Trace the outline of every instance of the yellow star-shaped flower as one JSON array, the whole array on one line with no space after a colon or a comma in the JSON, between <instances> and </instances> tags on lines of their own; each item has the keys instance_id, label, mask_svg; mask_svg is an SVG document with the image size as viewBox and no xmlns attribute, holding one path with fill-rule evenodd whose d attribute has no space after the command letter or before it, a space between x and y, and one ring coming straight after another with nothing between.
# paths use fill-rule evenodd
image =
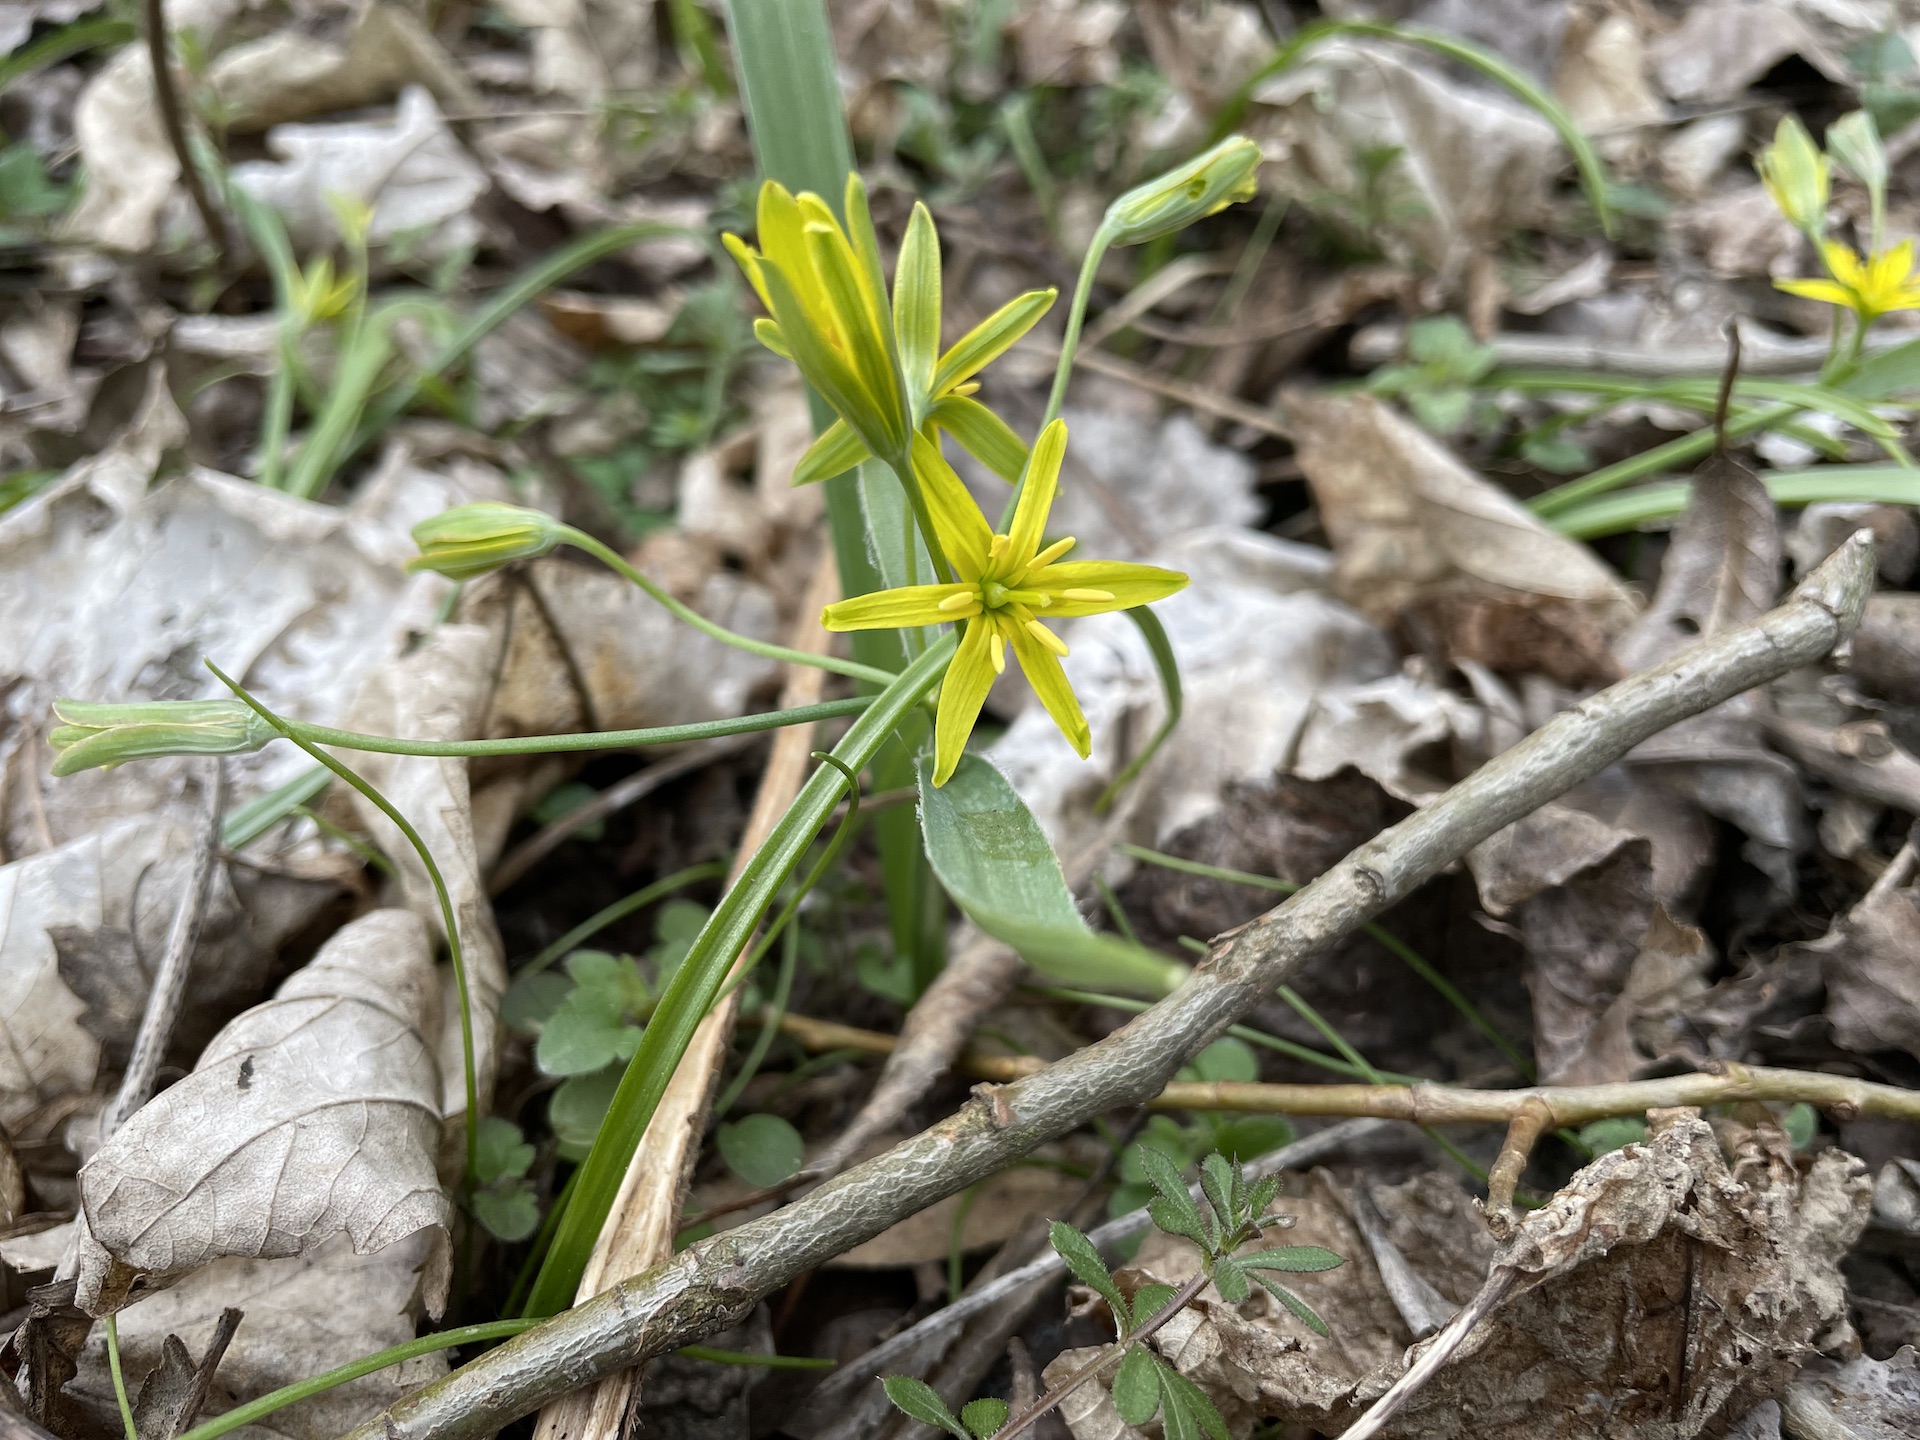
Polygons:
<instances>
[{"instance_id":1,"label":"yellow star-shaped flower","mask_svg":"<svg viewBox=\"0 0 1920 1440\"><path fill-rule=\"evenodd\" d=\"M865 190L857 175L850 175L844 202L847 224L843 229L822 197L805 191L796 197L773 181L763 183L757 207L758 251L731 233L722 239L773 318L756 321L755 334L768 349L794 361L839 417L814 443L796 466L794 484L831 478L875 455L889 462L906 459L907 434L943 429L1004 479L1017 479L1026 461L1026 447L1008 426L974 398L975 376L1031 328L1057 296L1053 289L1028 291L1010 300L945 351L940 352L942 295L939 241L927 206L916 203L902 243L890 305Z\"/></svg>"},{"instance_id":2,"label":"yellow star-shaped flower","mask_svg":"<svg viewBox=\"0 0 1920 1440\"><path fill-rule=\"evenodd\" d=\"M1864 323L1892 310L1920 309L1920 281L1914 277L1914 245L1907 240L1864 261L1843 243L1828 241L1820 246L1832 280L1776 280L1776 288L1796 295L1854 310Z\"/></svg>"},{"instance_id":3,"label":"yellow star-shaped flower","mask_svg":"<svg viewBox=\"0 0 1920 1440\"><path fill-rule=\"evenodd\" d=\"M1132 608L1173 595L1188 583L1187 575L1158 567L1122 562L1060 562L1076 542L1068 537L1041 548L1045 526L1056 492L1068 432L1057 419L1038 437L1008 534L996 534L933 440L919 433L912 440L912 464L940 543L956 577L954 583L907 586L841 601L825 609L823 625L838 631L964 623L966 629L942 684L935 729L935 785L944 784L956 767L996 674L1003 671L1010 648L1047 711L1082 758L1090 753L1090 729L1058 659L1069 651L1041 618L1067 618Z\"/></svg>"}]
</instances>

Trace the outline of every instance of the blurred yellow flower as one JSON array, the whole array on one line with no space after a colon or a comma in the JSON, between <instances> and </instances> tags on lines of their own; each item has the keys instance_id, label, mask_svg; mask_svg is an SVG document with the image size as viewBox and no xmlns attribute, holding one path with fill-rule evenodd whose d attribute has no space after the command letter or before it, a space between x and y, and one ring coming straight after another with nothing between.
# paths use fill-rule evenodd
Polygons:
<instances>
[{"instance_id":1,"label":"blurred yellow flower","mask_svg":"<svg viewBox=\"0 0 1920 1440\"><path fill-rule=\"evenodd\" d=\"M996 534L933 440L917 433L912 440L912 463L940 543L957 577L953 583L908 586L843 600L825 608L823 624L838 631L965 623L965 632L943 682L936 721L935 785L944 784L956 767L996 674L1004 670L1009 647L1055 723L1083 759L1090 751L1090 729L1058 660L1068 648L1039 618L1068 618L1131 608L1174 595L1189 582L1183 573L1140 564L1096 561L1059 563L1075 543L1070 537L1040 547L1066 447L1066 426L1056 419L1038 438L1008 533Z\"/></svg>"},{"instance_id":2,"label":"blurred yellow flower","mask_svg":"<svg viewBox=\"0 0 1920 1440\"><path fill-rule=\"evenodd\" d=\"M1821 247L1831 280L1778 280L1775 287L1792 294L1853 310L1867 324L1881 314L1899 310L1920 309L1920 280L1914 276L1914 245L1906 240L1863 261L1849 246L1829 240Z\"/></svg>"}]
</instances>

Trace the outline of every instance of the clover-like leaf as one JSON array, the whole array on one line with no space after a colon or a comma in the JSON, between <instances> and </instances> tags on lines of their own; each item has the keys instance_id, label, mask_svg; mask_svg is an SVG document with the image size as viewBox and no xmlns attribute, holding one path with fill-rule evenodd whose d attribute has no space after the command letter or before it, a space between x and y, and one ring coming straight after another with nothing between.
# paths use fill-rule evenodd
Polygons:
<instances>
[{"instance_id":1,"label":"clover-like leaf","mask_svg":"<svg viewBox=\"0 0 1920 1440\"><path fill-rule=\"evenodd\" d=\"M1251 1048L1244 1042L1232 1037L1224 1037L1201 1050L1183 1070L1183 1074L1204 1082L1250 1082L1258 1079L1259 1066Z\"/></svg>"},{"instance_id":2,"label":"clover-like leaf","mask_svg":"<svg viewBox=\"0 0 1920 1440\"><path fill-rule=\"evenodd\" d=\"M1124 1325L1129 1312L1125 1299L1102 1258L1085 1234L1065 1222L1055 1221L1050 1225L1049 1238L1052 1246L1078 1280L1101 1295L1107 1301L1115 1316L1117 1324Z\"/></svg>"},{"instance_id":3,"label":"clover-like leaf","mask_svg":"<svg viewBox=\"0 0 1920 1440\"><path fill-rule=\"evenodd\" d=\"M499 1116L486 1116L479 1121L476 1139L476 1184L485 1185L501 1179L525 1176L535 1157L535 1148L525 1141L519 1126Z\"/></svg>"},{"instance_id":4,"label":"clover-like leaf","mask_svg":"<svg viewBox=\"0 0 1920 1440\"><path fill-rule=\"evenodd\" d=\"M472 1197L473 1217L491 1234L502 1241L515 1242L526 1239L539 1227L540 1217L537 1200L530 1185L523 1180L512 1179L501 1184L477 1190Z\"/></svg>"},{"instance_id":5,"label":"clover-like leaf","mask_svg":"<svg viewBox=\"0 0 1920 1440\"><path fill-rule=\"evenodd\" d=\"M601 1071L571 1077L561 1084L548 1101L548 1120L559 1142L559 1153L564 1158L577 1161L585 1158L610 1107L621 1077L619 1067L609 1067Z\"/></svg>"},{"instance_id":6,"label":"clover-like leaf","mask_svg":"<svg viewBox=\"0 0 1920 1440\"><path fill-rule=\"evenodd\" d=\"M717 1146L724 1161L736 1175L758 1189L778 1184L796 1173L804 1160L804 1140L787 1120L775 1115L757 1112L739 1121L721 1125L716 1136Z\"/></svg>"},{"instance_id":7,"label":"clover-like leaf","mask_svg":"<svg viewBox=\"0 0 1920 1440\"><path fill-rule=\"evenodd\" d=\"M1161 1391L1159 1367L1151 1353L1141 1344L1129 1348L1114 1377L1111 1394L1115 1408L1129 1425L1140 1426L1150 1420L1160 1405Z\"/></svg>"},{"instance_id":8,"label":"clover-like leaf","mask_svg":"<svg viewBox=\"0 0 1920 1440\"><path fill-rule=\"evenodd\" d=\"M536 1033L564 1002L575 987L567 976L548 970L518 976L508 987L501 1001L500 1013L502 1024L520 1033Z\"/></svg>"},{"instance_id":9,"label":"clover-like leaf","mask_svg":"<svg viewBox=\"0 0 1920 1440\"><path fill-rule=\"evenodd\" d=\"M987 1440L1005 1426L1009 1417L1009 1406L1004 1400L988 1397L973 1400L963 1407L960 1416L963 1426L978 1440Z\"/></svg>"},{"instance_id":10,"label":"clover-like leaf","mask_svg":"<svg viewBox=\"0 0 1920 1440\"><path fill-rule=\"evenodd\" d=\"M627 1023L621 1010L610 1006L603 995L586 987L577 987L546 1022L535 1048L535 1061L544 1073L555 1076L574 1076L599 1071L616 1060L631 1059L644 1032L640 1027Z\"/></svg>"},{"instance_id":11,"label":"clover-like leaf","mask_svg":"<svg viewBox=\"0 0 1920 1440\"><path fill-rule=\"evenodd\" d=\"M973 1440L972 1436L959 1419L953 1415L939 1395L925 1382L909 1376L890 1376L883 1379L883 1388L888 1398L895 1406L913 1419L941 1428L960 1440Z\"/></svg>"}]
</instances>

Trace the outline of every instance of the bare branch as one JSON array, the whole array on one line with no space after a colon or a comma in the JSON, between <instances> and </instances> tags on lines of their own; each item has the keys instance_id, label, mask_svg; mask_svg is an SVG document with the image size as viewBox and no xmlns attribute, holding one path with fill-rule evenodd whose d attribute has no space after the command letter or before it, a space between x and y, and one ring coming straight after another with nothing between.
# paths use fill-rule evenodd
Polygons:
<instances>
[{"instance_id":1,"label":"bare branch","mask_svg":"<svg viewBox=\"0 0 1920 1440\"><path fill-rule=\"evenodd\" d=\"M1209 958L1177 992L1101 1041L994 1093L781 1210L705 1241L480 1357L352 1431L352 1440L480 1440L560 1394L736 1323L766 1294L909 1215L1005 1167L1031 1150L1116 1107L1141 1103L1159 1092L1187 1057L1224 1032L1303 963L1404 897L1484 839L1612 763L1659 730L1826 655L1857 626L1873 581L1872 537L1861 531L1811 574L1786 604L1746 626L1723 632L1576 705L1393 828L1364 845L1270 912L1218 941Z\"/></svg>"}]
</instances>

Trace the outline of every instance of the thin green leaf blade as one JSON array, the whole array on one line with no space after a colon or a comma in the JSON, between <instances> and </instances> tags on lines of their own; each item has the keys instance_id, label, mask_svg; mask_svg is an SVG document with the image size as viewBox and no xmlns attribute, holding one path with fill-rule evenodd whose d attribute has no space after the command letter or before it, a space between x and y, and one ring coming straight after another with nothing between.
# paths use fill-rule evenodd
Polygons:
<instances>
[{"instance_id":1,"label":"thin green leaf blade","mask_svg":"<svg viewBox=\"0 0 1920 1440\"><path fill-rule=\"evenodd\" d=\"M1123 1321L1129 1312L1125 1299L1097 1250L1082 1232L1065 1222L1055 1221L1050 1225L1049 1242L1078 1280L1101 1295L1113 1310L1118 1321Z\"/></svg>"},{"instance_id":2,"label":"thin green leaf blade","mask_svg":"<svg viewBox=\"0 0 1920 1440\"><path fill-rule=\"evenodd\" d=\"M955 1417L931 1386L920 1380L909 1376L890 1376L883 1379L883 1388L889 1400L899 1409L916 1420L943 1429L960 1440L972 1440L971 1435L959 1419Z\"/></svg>"}]
</instances>

